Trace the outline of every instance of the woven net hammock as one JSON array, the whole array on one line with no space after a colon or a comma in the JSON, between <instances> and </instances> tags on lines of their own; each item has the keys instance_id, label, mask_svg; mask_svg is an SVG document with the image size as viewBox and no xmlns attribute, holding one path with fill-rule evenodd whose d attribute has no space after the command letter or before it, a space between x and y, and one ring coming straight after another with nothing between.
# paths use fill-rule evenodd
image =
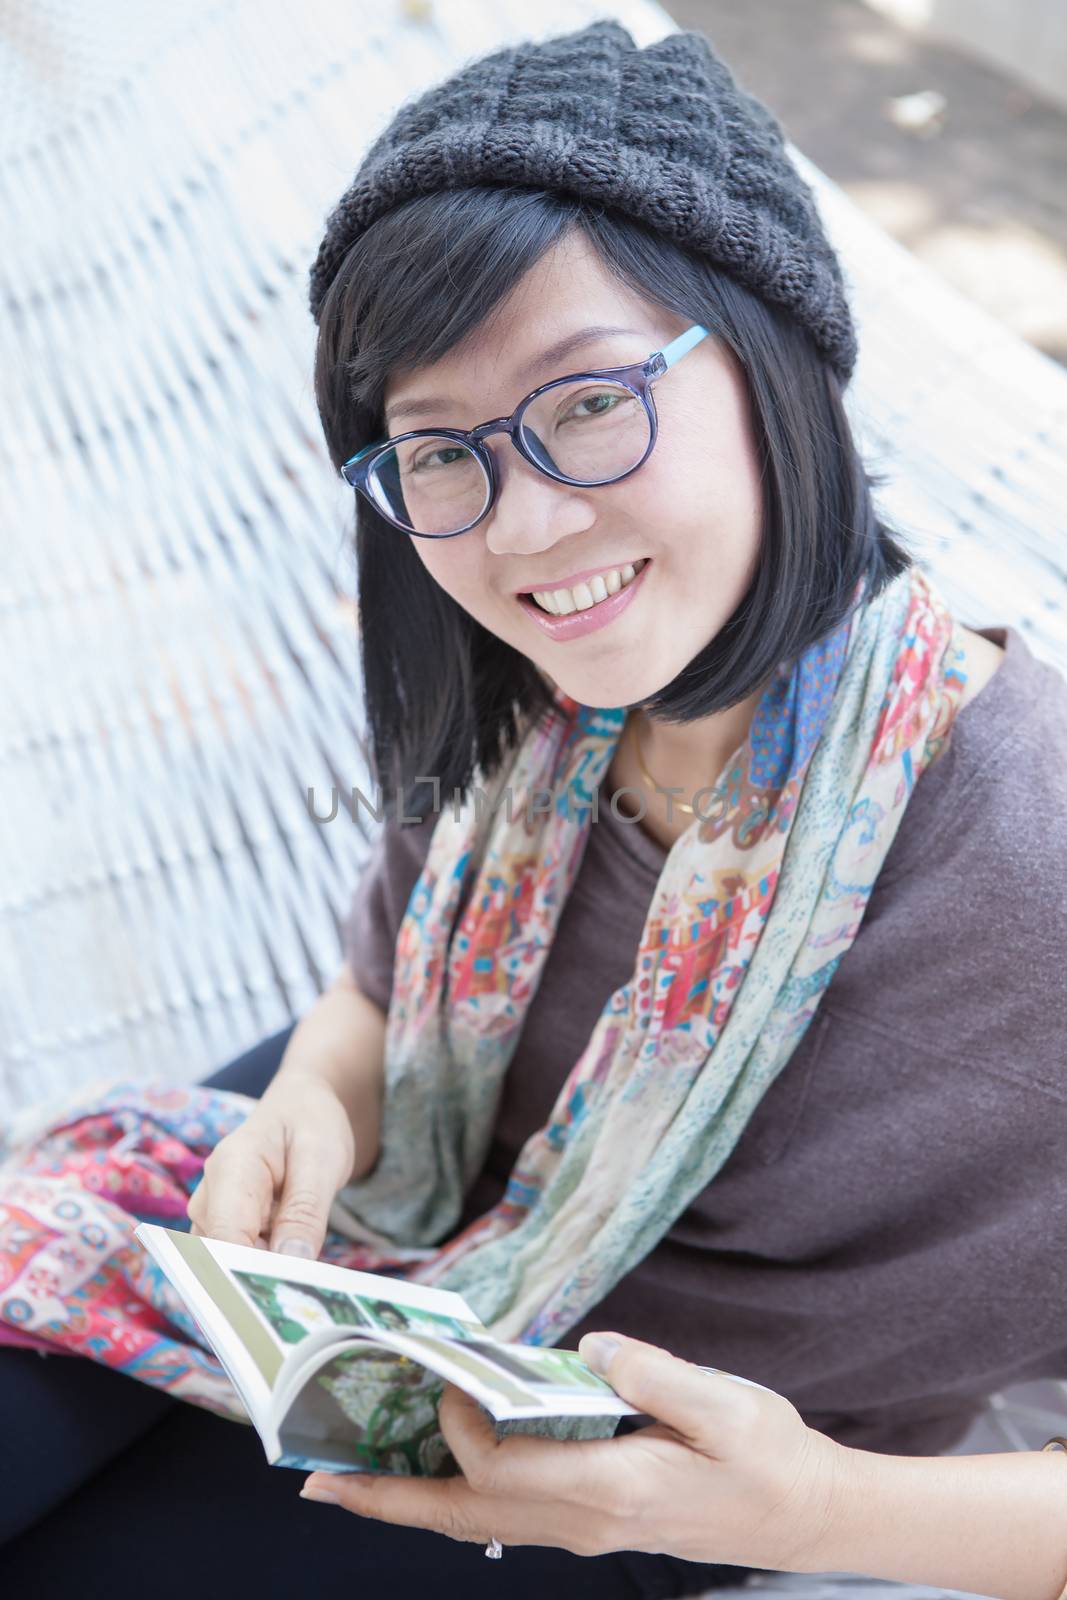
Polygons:
<instances>
[{"instance_id":1,"label":"woven net hammock","mask_svg":"<svg viewBox=\"0 0 1067 1600\"><path fill-rule=\"evenodd\" d=\"M340 926L376 827L370 812L330 814L332 791L373 793L366 768L355 615L350 493L331 472L314 410L306 278L326 214L397 102L498 43L573 30L605 12L579 0L440 0L303 0L132 7L122 0L9 0L0 13L0 211L5 221L0 329L0 629L5 691L0 698L0 1117L104 1077L197 1079L300 1014L340 967ZM1035 654L1067 670L1067 374L957 295L872 224L796 151L844 263L861 341L848 408L871 466L892 476L880 501L968 626L1016 625ZM994 1449L1041 1432L1060 1391L1050 1383L1022 1407L996 1396ZM621 0L611 10L644 45L675 25L649 0Z\"/></svg>"}]
</instances>

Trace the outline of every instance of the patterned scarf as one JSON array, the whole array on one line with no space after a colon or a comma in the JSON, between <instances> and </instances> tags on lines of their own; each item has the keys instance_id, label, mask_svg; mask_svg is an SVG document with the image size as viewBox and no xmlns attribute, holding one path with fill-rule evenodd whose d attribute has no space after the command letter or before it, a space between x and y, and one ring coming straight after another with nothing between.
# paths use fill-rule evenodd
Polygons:
<instances>
[{"instance_id":1,"label":"patterned scarf","mask_svg":"<svg viewBox=\"0 0 1067 1600\"><path fill-rule=\"evenodd\" d=\"M440 816L399 931L385 1049L386 1091L380 1159L373 1173L337 1197L322 1260L399 1273L463 1293L497 1338L558 1343L657 1242L728 1159L763 1094L786 1065L861 924L869 897L918 778L945 748L966 680L964 635L923 573L914 565L872 599L861 599L841 627L778 671L761 698L746 738L669 852L649 907L630 980L608 998L581 1056L566 1075L548 1123L525 1143L500 1204L450 1239L489 1146L505 1076L583 854L626 711L584 707L563 694L489 784ZM240 1413L195 1328L131 1234L138 1220L180 1221L212 1145L247 1113L246 1097L212 1089L123 1086L64 1110L46 1109L0 1167L0 1341L84 1353L205 1406Z\"/></svg>"}]
</instances>

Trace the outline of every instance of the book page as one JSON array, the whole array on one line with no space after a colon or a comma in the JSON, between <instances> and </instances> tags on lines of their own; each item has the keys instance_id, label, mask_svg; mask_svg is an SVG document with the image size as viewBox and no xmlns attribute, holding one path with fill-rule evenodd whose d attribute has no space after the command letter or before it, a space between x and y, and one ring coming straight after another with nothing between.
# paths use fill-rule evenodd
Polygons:
<instances>
[{"instance_id":1,"label":"book page","mask_svg":"<svg viewBox=\"0 0 1067 1600\"><path fill-rule=\"evenodd\" d=\"M199 1238L152 1224L140 1224L134 1233L174 1286L223 1367L258 1430L269 1410L273 1385L285 1356L240 1300Z\"/></svg>"},{"instance_id":2,"label":"book page","mask_svg":"<svg viewBox=\"0 0 1067 1600\"><path fill-rule=\"evenodd\" d=\"M371 1334L316 1350L310 1366L302 1366L296 1391L290 1393L283 1416L277 1420L278 1464L303 1469L349 1470L431 1477L449 1469L452 1459L439 1431L437 1412L440 1384L422 1365L377 1342Z\"/></svg>"},{"instance_id":3,"label":"book page","mask_svg":"<svg viewBox=\"0 0 1067 1600\"><path fill-rule=\"evenodd\" d=\"M286 1390L277 1394L274 1424L279 1442L277 1464L302 1468L435 1475L450 1468L450 1455L438 1429L437 1409L442 1379L454 1382L481 1403L495 1419L599 1418L601 1436L611 1431L603 1421L635 1412L573 1352L499 1343L465 1331L462 1337L439 1336L433 1332L368 1331L346 1334L341 1345L314 1333L300 1347L300 1366L289 1371Z\"/></svg>"},{"instance_id":4,"label":"book page","mask_svg":"<svg viewBox=\"0 0 1067 1600\"><path fill-rule=\"evenodd\" d=\"M135 1233L178 1289L237 1390L256 1426L269 1421L274 1393L299 1361L290 1361L296 1346L316 1332L420 1326L447 1333L485 1335L484 1327L460 1295L395 1279L202 1237L152 1224L140 1224Z\"/></svg>"},{"instance_id":5,"label":"book page","mask_svg":"<svg viewBox=\"0 0 1067 1600\"><path fill-rule=\"evenodd\" d=\"M559 1416L592 1416L617 1417L636 1414L635 1409L619 1397L607 1382L592 1372L574 1351L467 1337L461 1341L414 1333L392 1335L391 1346L467 1391L498 1420Z\"/></svg>"}]
</instances>

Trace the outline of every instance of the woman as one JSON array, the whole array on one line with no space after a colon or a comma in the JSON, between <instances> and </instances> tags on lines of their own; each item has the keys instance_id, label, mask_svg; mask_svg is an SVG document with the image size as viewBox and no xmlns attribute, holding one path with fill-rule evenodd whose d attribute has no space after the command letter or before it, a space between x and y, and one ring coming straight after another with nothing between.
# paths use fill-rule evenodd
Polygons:
<instances>
[{"instance_id":1,"label":"woman","mask_svg":"<svg viewBox=\"0 0 1067 1600\"><path fill-rule=\"evenodd\" d=\"M988 1392L1016 1378L1063 1372L1062 1303L1044 1266L1057 1241L1043 1202L1063 1145L1055 1078L1065 1015L1059 911L1065 687L1012 629L971 630L958 623L876 514L841 404L856 348L839 267L767 111L740 92L700 35L677 34L641 52L614 22L485 58L399 112L330 219L312 274L319 407L332 460L357 489L361 634L369 726L388 821L352 911L345 969L300 1022L210 1082L260 1098L253 1109L202 1089L151 1144L156 1175L193 1188L189 1221L202 1234L414 1273L465 1293L497 1336L567 1345L606 1327L769 1386L769 1397L674 1363L661 1390L637 1368L631 1385L664 1426L610 1442L509 1441L502 1497L476 1420L450 1399L441 1419L467 1482L333 1487L361 1524L310 1510L242 1429L88 1366L5 1351L22 1459L42 1453L10 1499L6 1575L76 1576L117 1526L166 1592L157 1552L173 1525L195 1524L215 1574L330 1591L359 1578L413 1592L432 1578L489 1594L497 1569L418 1527L503 1540L514 1593L573 1583L584 1594L692 1594L758 1569L821 1567L844 1550L865 1570L850 1483L896 1512L892 1457L934 1455L960 1438ZM1031 1515L1024 1549L1009 1543L1015 1512L973 1542L974 1500L940 1484L939 1544L918 1530L897 1574L993 1584L1005 1595L1051 1592L1067 1554L1047 1518L1058 1463L1032 1456L998 1468ZM189 1396L210 1404L203 1354L172 1339L165 1354ZM123 1281L148 1299L153 1284L112 1203ZM24 1171L71 1179L69 1126ZM26 1287L24 1328L82 1350ZM545 1508L545 1462L557 1491L565 1459L584 1479ZM160 1363L125 1361L109 1348L109 1364L164 1387ZM624 1528L592 1516L605 1503L625 1510Z\"/></svg>"}]
</instances>

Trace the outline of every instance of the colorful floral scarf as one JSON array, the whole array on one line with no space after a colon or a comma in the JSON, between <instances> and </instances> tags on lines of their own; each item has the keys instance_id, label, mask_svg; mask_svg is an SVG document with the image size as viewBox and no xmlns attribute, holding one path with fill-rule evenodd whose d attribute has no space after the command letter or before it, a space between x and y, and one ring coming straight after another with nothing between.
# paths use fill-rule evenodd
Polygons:
<instances>
[{"instance_id":1,"label":"colorful floral scarf","mask_svg":"<svg viewBox=\"0 0 1067 1600\"><path fill-rule=\"evenodd\" d=\"M626 710L586 708L563 694L492 781L440 816L399 931L385 1051L386 1091L381 1158L372 1174L337 1197L322 1258L372 1270L392 1270L463 1293L497 1337L555 1344L651 1249L727 1160L765 1091L786 1065L860 925L875 881L919 776L945 748L966 680L964 635L923 573L914 565L871 600L858 593L850 619L774 676L739 747L667 856L649 908L630 980L607 999L582 1055L567 1071L548 1124L525 1143L501 1203L453 1238L465 1195L484 1163L507 1070L582 857ZM0 1340L86 1354L197 1403L240 1415L240 1407L174 1294L131 1236L140 1219L179 1224L208 1152L248 1111L247 1098L213 1089L120 1086L60 1113L44 1107L0 1166Z\"/></svg>"}]
</instances>

